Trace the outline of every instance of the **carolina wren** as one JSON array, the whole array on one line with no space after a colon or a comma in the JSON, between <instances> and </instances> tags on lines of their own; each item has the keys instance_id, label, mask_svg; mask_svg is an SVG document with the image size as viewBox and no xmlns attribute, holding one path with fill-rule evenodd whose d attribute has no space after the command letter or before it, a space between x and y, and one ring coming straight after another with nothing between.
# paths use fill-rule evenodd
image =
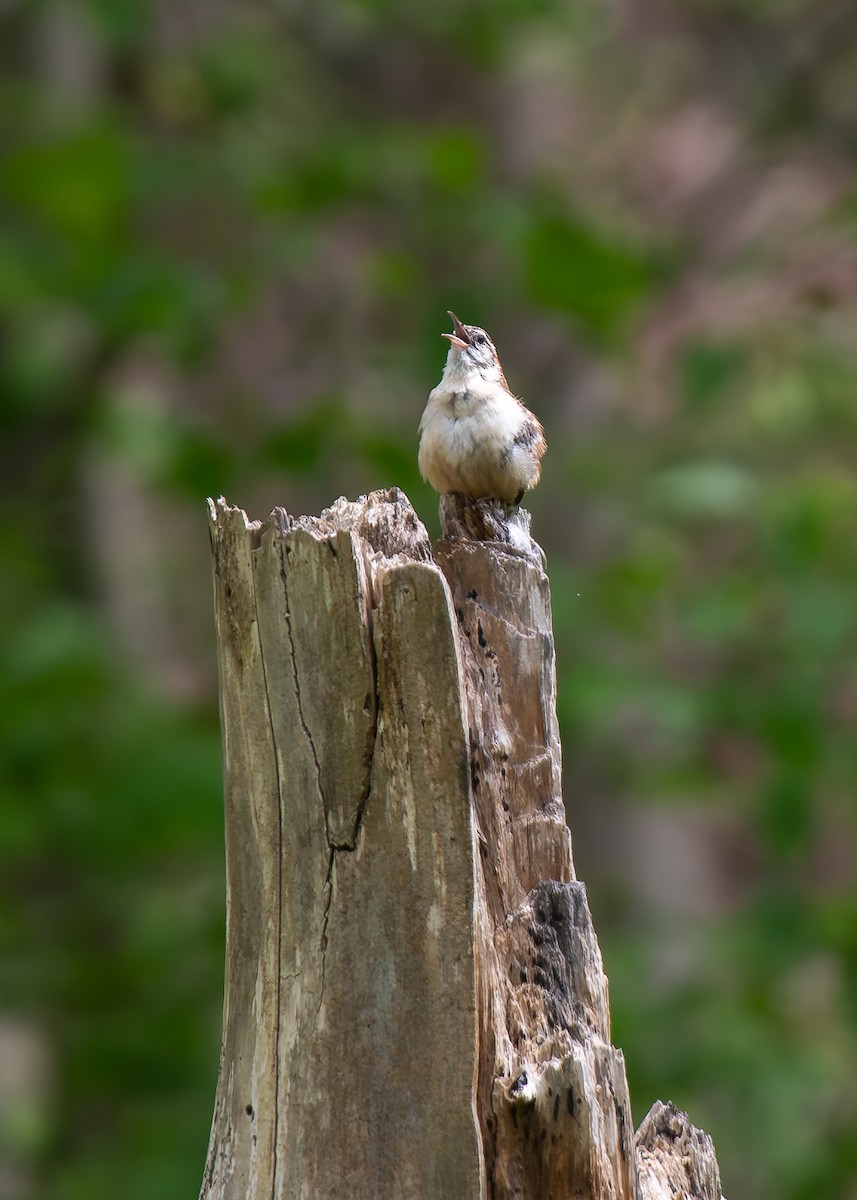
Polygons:
<instances>
[{"instance_id":1,"label":"carolina wren","mask_svg":"<svg viewBox=\"0 0 857 1200\"><path fill-rule=\"evenodd\" d=\"M441 381L430 393L420 424L418 463L422 476L440 493L458 492L473 498L494 498L509 506L519 505L525 493L538 484L546 443L540 422L509 389L495 347L483 328L462 324L454 313L449 312L455 332L443 334L451 343Z\"/></svg>"}]
</instances>

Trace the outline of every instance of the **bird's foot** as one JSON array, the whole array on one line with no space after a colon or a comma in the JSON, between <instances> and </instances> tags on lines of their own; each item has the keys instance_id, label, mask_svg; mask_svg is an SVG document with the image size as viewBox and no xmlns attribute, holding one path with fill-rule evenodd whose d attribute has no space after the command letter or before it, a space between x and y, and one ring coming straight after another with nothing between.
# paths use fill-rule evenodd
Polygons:
<instances>
[{"instance_id":1,"label":"bird's foot","mask_svg":"<svg viewBox=\"0 0 857 1200\"><path fill-rule=\"evenodd\" d=\"M530 516L529 511L493 498L476 499L453 491L440 497L440 520L443 536L449 540L463 539L475 541L491 541L503 543L534 562L544 568L544 553L530 535Z\"/></svg>"}]
</instances>

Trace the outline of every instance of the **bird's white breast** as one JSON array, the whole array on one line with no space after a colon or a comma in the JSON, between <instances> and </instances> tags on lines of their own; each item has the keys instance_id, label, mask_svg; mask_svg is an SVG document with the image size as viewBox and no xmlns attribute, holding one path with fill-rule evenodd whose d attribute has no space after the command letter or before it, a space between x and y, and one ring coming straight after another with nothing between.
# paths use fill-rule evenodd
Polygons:
<instances>
[{"instance_id":1,"label":"bird's white breast","mask_svg":"<svg viewBox=\"0 0 857 1200\"><path fill-rule=\"evenodd\" d=\"M466 382L447 372L439 385L431 392L420 425L419 467L424 477L439 492L459 491L474 496L491 496L512 502L529 484L530 466L525 465L515 453L515 439L525 422L526 414L519 402L504 387L471 374Z\"/></svg>"}]
</instances>

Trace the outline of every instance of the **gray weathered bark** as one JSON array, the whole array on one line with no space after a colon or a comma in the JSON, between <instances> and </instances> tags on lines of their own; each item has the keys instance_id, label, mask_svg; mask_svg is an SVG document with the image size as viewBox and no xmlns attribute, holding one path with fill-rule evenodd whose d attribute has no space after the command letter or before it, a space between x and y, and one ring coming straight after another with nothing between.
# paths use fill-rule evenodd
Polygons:
<instances>
[{"instance_id":1,"label":"gray weathered bark","mask_svg":"<svg viewBox=\"0 0 857 1200\"><path fill-rule=\"evenodd\" d=\"M576 881L562 803L549 586L524 513L510 520L496 505L443 498L443 537L434 550L403 493L395 489L331 506L320 518L292 518L281 509L263 526L221 500L210 506L224 743L227 862L227 960L221 1069L201 1200L434 1198L488 1200L720 1198L711 1143L673 1110L646 1118L635 1147L623 1058L610 1044L607 985L583 887Z\"/></svg>"}]
</instances>

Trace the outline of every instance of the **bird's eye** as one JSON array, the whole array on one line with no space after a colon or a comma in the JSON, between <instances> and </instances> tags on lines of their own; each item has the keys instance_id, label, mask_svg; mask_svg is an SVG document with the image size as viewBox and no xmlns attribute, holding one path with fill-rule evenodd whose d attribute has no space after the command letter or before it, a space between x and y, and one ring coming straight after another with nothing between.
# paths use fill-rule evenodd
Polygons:
<instances>
[{"instance_id":1,"label":"bird's eye","mask_svg":"<svg viewBox=\"0 0 857 1200\"><path fill-rule=\"evenodd\" d=\"M480 345L485 345L487 340L484 334L480 333L475 335L473 340L475 344Z\"/></svg>"}]
</instances>

